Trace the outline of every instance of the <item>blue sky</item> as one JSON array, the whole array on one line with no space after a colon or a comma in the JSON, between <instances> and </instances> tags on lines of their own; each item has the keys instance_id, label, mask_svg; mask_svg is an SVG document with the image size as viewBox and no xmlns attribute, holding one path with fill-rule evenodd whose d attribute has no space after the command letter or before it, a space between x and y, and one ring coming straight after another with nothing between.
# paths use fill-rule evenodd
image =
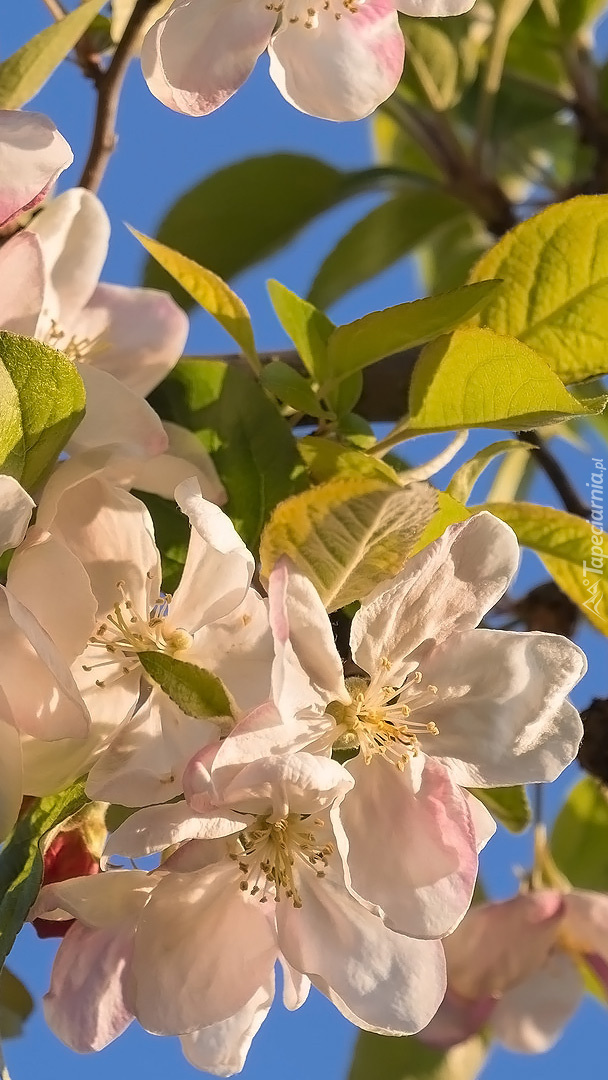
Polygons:
<instances>
[{"instance_id":1,"label":"blue sky","mask_svg":"<svg viewBox=\"0 0 608 1080\"><path fill-rule=\"evenodd\" d=\"M119 119L120 142L100 193L112 219L113 237L104 279L131 285L138 282L143 262L142 251L122 223L126 221L150 235L173 200L198 180L226 164L251 155L281 151L313 154L345 169L365 167L371 162L370 132L367 123L336 125L301 115L280 99L261 62L247 86L219 112L205 119L194 120L169 112L148 93L136 63L129 72ZM135 1027L101 1055L78 1057L66 1049L46 1028L39 1007L27 1026L27 1037L7 1044L6 1053L13 1080L27 1080L43 1071L45 1080L91 1080L112 1075L121 1080L135 1074L150 1080L187 1080L197 1075L181 1056L177 1040L153 1038ZM277 1007L257 1038L243 1074L244 1080L267 1080L272 1075L295 1080L345 1080L356 1031L320 995L313 995L305 1007L294 1016ZM288 248L235 282L252 315L260 347L281 347L288 344L274 317L265 290L266 278L275 277L303 295L324 254L374 200L366 196L325 216ZM606 1015L591 1000L584 1005L555 1051L540 1057L520 1058L495 1050L483 1073L484 1080L509 1080L516 1069L519 1080L561 1080L574 1072L589 1073L605 1062ZM62 178L63 188L75 184L85 158L94 102L91 89L74 66L66 63L30 106L50 115L73 147L76 163ZM347 321L370 311L414 298L421 292L415 269L407 260L353 293L331 311L336 321ZM501 830L484 855L482 869L487 889L496 897L507 897L516 887L511 867L530 863L530 837L512 838ZM47 985L55 945L38 941L27 926L9 962L39 1000ZM9 54L46 23L42 0L19 0L2 26L2 57ZM584 629L579 640L590 656L592 670L575 693L574 701L582 709L594 695L604 695L605 643ZM212 320L202 313L194 316L189 351L200 354L233 348ZM602 445L595 440L585 451L559 450L582 491L592 469L590 457L602 455ZM516 591L523 592L544 576L533 556L527 556ZM550 791L547 802L552 814L578 775L573 769ZM445 437L427 439L416 449L420 457L429 457L445 443ZM460 455L463 460L492 437L478 432ZM551 490L540 480L532 494L538 501L555 502Z\"/></svg>"}]
</instances>

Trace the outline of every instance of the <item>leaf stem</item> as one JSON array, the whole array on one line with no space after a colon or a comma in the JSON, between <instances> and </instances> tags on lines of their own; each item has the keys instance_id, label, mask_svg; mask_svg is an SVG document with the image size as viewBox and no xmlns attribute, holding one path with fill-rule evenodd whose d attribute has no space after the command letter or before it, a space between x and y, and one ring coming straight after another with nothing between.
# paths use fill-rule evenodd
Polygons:
<instances>
[{"instance_id":1,"label":"leaf stem","mask_svg":"<svg viewBox=\"0 0 608 1080\"><path fill-rule=\"evenodd\" d=\"M116 121L121 92L129 63L134 54L138 36L147 16L158 0L137 0L131 16L109 66L96 78L97 96L97 104L94 128L88 157L80 181L80 185L92 191L97 191L102 181L111 156L117 144Z\"/></svg>"}]
</instances>

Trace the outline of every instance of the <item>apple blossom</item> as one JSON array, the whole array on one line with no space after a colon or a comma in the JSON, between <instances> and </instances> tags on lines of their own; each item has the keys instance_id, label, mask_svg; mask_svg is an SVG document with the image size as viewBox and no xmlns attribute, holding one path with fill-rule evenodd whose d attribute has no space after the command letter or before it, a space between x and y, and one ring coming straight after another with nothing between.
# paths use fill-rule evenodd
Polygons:
<instances>
[{"instance_id":1,"label":"apple blossom","mask_svg":"<svg viewBox=\"0 0 608 1080\"><path fill-rule=\"evenodd\" d=\"M52 121L40 113L17 110L0 110L0 227L5 227L25 212L31 210L43 200L58 177L73 162L73 155L69 146Z\"/></svg>"},{"instance_id":2,"label":"apple blossom","mask_svg":"<svg viewBox=\"0 0 608 1080\"><path fill-rule=\"evenodd\" d=\"M250 586L254 561L225 514L202 497L196 480L183 482L176 491L177 502L191 523L190 545L180 584L173 597L161 593L160 558L149 513L141 501L108 480L101 471L78 481L53 497L50 517L42 500L40 520L13 557L9 571L9 585L16 595L31 604L40 622L59 645L88 706L92 722L88 739L51 750L32 742L25 747L29 791L40 795L64 786L93 764L86 787L91 797L134 806L166 801L180 792L183 767L194 752L218 734L216 724L185 715L158 686L151 687L137 656L142 651L159 651L212 670L224 681L238 708L247 708L267 697L271 654L266 606Z\"/></svg>"},{"instance_id":3,"label":"apple blossom","mask_svg":"<svg viewBox=\"0 0 608 1080\"><path fill-rule=\"evenodd\" d=\"M448 965L448 993L436 1016L421 1037L431 1045L450 1046L464 1040L488 1023L494 1038L513 1051L521 1053L540 1053L550 1048L558 1039L562 1029L577 1009L584 992L581 964L589 967L604 988L608 989L608 895L574 889L563 894L554 890L533 891L502 903L485 904L472 908L459 928L444 943Z\"/></svg>"},{"instance_id":4,"label":"apple blossom","mask_svg":"<svg viewBox=\"0 0 608 1080\"><path fill-rule=\"evenodd\" d=\"M269 584L271 624L283 657L285 685L302 699L303 672L315 688L308 701L335 718L334 746L360 751L347 767L357 783L336 811L334 824L356 893L374 904L389 926L420 938L441 936L453 930L469 907L477 871L477 849L493 831L483 807L463 788L507 785L554 779L575 756L582 733L581 718L565 697L586 670L585 655L568 640L554 635L474 629L506 589L518 566L518 545L512 529L485 511L446 530L443 536L410 559L401 573L366 596L351 623L351 655L361 673L345 681L327 615L312 583L284 559L273 572Z\"/></svg>"},{"instance_id":5,"label":"apple blossom","mask_svg":"<svg viewBox=\"0 0 608 1080\"><path fill-rule=\"evenodd\" d=\"M475 0L313 0L282 0L272 4L262 0L175 0L167 13L148 31L142 49L142 67L150 89L162 102L177 111L197 116L212 112L230 98L251 73L259 56L268 49L271 77L286 100L300 110L332 121L354 120L368 115L396 90L404 65L404 43L396 11L418 16L444 16L464 13L472 7Z\"/></svg>"},{"instance_id":6,"label":"apple blossom","mask_svg":"<svg viewBox=\"0 0 608 1080\"><path fill-rule=\"evenodd\" d=\"M98 283L107 252L110 232L108 216L97 196L84 189L70 189L45 206L26 231L10 240L0 253L0 273L9 283L9 291L0 304L0 325L47 342L77 363L87 391L87 413L70 441L71 451L114 443L152 456L166 450L167 438L158 417L144 399L179 360L188 334L188 318L167 294L155 290Z\"/></svg>"}]
</instances>

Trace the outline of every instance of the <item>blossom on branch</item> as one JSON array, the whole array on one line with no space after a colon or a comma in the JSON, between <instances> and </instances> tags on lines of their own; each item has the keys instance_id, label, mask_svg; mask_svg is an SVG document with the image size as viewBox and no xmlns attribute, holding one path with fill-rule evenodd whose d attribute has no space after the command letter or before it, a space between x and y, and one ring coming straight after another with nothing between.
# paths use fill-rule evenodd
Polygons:
<instances>
[{"instance_id":1,"label":"blossom on branch","mask_svg":"<svg viewBox=\"0 0 608 1080\"><path fill-rule=\"evenodd\" d=\"M73 155L70 147L51 120L39 113L16 110L0 110L0 228L7 226L22 214L36 207L46 196L58 177L73 162Z\"/></svg>"}]
</instances>

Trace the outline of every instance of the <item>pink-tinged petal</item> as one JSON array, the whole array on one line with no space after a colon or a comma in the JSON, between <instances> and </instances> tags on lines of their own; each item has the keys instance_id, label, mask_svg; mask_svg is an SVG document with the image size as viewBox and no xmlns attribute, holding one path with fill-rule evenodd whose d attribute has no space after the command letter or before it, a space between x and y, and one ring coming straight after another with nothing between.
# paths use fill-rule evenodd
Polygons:
<instances>
[{"instance_id":1,"label":"pink-tinged petal","mask_svg":"<svg viewBox=\"0 0 608 1080\"><path fill-rule=\"evenodd\" d=\"M138 708L133 717L120 727L91 769L87 783L87 792L92 799L137 807L166 802L182 793L182 777L186 766L195 753L218 736L218 728L213 723L187 716L158 688L154 686L145 702Z\"/></svg>"},{"instance_id":2,"label":"pink-tinged petal","mask_svg":"<svg viewBox=\"0 0 608 1080\"><path fill-rule=\"evenodd\" d=\"M68 144L50 119L40 113L2 110L0 114L0 226L4 226L27 210L33 209L45 196L58 177L73 161L73 154Z\"/></svg>"},{"instance_id":3,"label":"pink-tinged petal","mask_svg":"<svg viewBox=\"0 0 608 1080\"><path fill-rule=\"evenodd\" d=\"M143 74L152 93L167 106L177 111L195 116L208 114L227 101L249 76L258 58L267 46L277 17L276 11L258 0L207 0L203 3L186 0L176 0L166 15L153 26L145 37L141 54Z\"/></svg>"},{"instance_id":4,"label":"pink-tinged petal","mask_svg":"<svg viewBox=\"0 0 608 1080\"><path fill-rule=\"evenodd\" d=\"M266 985L260 986L243 1008L227 1020L182 1037L181 1042L183 1052L186 1058L195 1068L222 1077L229 1077L242 1070L253 1040L269 1012L274 996L274 972L272 972Z\"/></svg>"},{"instance_id":5,"label":"pink-tinged petal","mask_svg":"<svg viewBox=\"0 0 608 1080\"><path fill-rule=\"evenodd\" d=\"M267 985L277 957L275 934L262 906L239 890L240 873L237 866L227 860L200 872L168 875L155 889L138 923L135 939L133 978L129 996L135 1014L145 1029L158 1034L187 1034L232 1017L249 1002L259 987Z\"/></svg>"},{"instance_id":6,"label":"pink-tinged petal","mask_svg":"<svg viewBox=\"0 0 608 1080\"><path fill-rule=\"evenodd\" d=\"M119 447L128 454L150 456L161 454L167 449L168 440L160 419L149 404L139 395L108 373L86 363L78 364L78 370L84 384L87 400L85 416L70 439L69 446L71 454L101 447L110 446Z\"/></svg>"},{"instance_id":7,"label":"pink-tinged petal","mask_svg":"<svg viewBox=\"0 0 608 1080\"><path fill-rule=\"evenodd\" d=\"M298 887L302 900L302 908L296 908L287 901L277 906L277 922L281 952L292 967L310 977L312 982L328 996L345 1015L360 1026L386 1034L411 1034L426 1026L438 1008L446 989L444 956L440 943L416 941L393 932L349 894L338 875L330 868L324 878L318 878L312 869L299 874Z\"/></svg>"},{"instance_id":8,"label":"pink-tinged petal","mask_svg":"<svg viewBox=\"0 0 608 1080\"><path fill-rule=\"evenodd\" d=\"M187 339L189 324L187 316L168 294L156 290L101 283L94 291L86 306L70 324L70 329L77 341L87 340L92 344L87 352L87 362L105 371L141 396L146 397L172 369L180 358Z\"/></svg>"},{"instance_id":9,"label":"pink-tinged petal","mask_svg":"<svg viewBox=\"0 0 608 1080\"><path fill-rule=\"evenodd\" d=\"M0 478L0 554L18 546L24 538L35 504L15 478L3 474Z\"/></svg>"},{"instance_id":10,"label":"pink-tinged petal","mask_svg":"<svg viewBox=\"0 0 608 1080\"><path fill-rule=\"evenodd\" d=\"M400 30L393 0L366 0L364 5L351 8L333 3L318 8L318 26L311 28L304 12L297 22L292 23L286 13L270 47L270 74L281 93L288 101L303 112L329 120L344 121L361 119L374 111L396 89L402 73L405 53L403 37Z\"/></svg>"},{"instance_id":11,"label":"pink-tinged petal","mask_svg":"<svg viewBox=\"0 0 608 1080\"><path fill-rule=\"evenodd\" d=\"M68 931L58 950L53 967L50 989L44 998L44 1014L49 1027L67 1046L79 1053L101 1050L117 1038L128 1026L133 1018L124 1001L125 972L128 964L132 946L132 934L103 930L90 930L76 922Z\"/></svg>"},{"instance_id":12,"label":"pink-tinged petal","mask_svg":"<svg viewBox=\"0 0 608 1080\"><path fill-rule=\"evenodd\" d=\"M37 236L42 248L47 277L45 300L47 330L51 330L51 320L56 321L57 329L70 339L72 335L71 325L91 296L97 284L107 253L110 234L110 222L101 202L93 193L80 187L65 192L49 203L30 225L28 230ZM58 348L67 343L59 339Z\"/></svg>"},{"instance_id":13,"label":"pink-tinged petal","mask_svg":"<svg viewBox=\"0 0 608 1080\"><path fill-rule=\"evenodd\" d=\"M590 956L596 953L598 958L608 963L608 896L601 893L574 889L564 897L566 914L565 921L566 934L570 942L581 952Z\"/></svg>"},{"instance_id":14,"label":"pink-tinged petal","mask_svg":"<svg viewBox=\"0 0 608 1080\"><path fill-rule=\"evenodd\" d=\"M226 502L227 494L219 478L211 457L194 433L178 425L163 420L163 427L168 440L168 450L154 459L133 460L131 464L133 468L132 481L128 486L137 487L139 490L156 494L173 501L176 488L184 481L193 478L197 479L204 498L220 506Z\"/></svg>"},{"instance_id":15,"label":"pink-tinged petal","mask_svg":"<svg viewBox=\"0 0 608 1080\"><path fill-rule=\"evenodd\" d=\"M89 727L89 715L66 662L50 638L29 610L5 589L0 587L0 654L2 658L1 686L6 696L15 725L20 732L47 740L85 737Z\"/></svg>"},{"instance_id":16,"label":"pink-tinged petal","mask_svg":"<svg viewBox=\"0 0 608 1080\"><path fill-rule=\"evenodd\" d=\"M481 801L465 789L462 789L469 809L476 839L477 851L480 852L484 849L489 840L493 837L496 831L496 823L490 812L486 808Z\"/></svg>"},{"instance_id":17,"label":"pink-tinged petal","mask_svg":"<svg viewBox=\"0 0 608 1080\"><path fill-rule=\"evenodd\" d=\"M426 1028L418 1036L425 1044L438 1049L447 1049L465 1041L484 1027L490 1018L496 1006L496 999L490 997L476 1000L472 1000L459 996L448 986L448 991L436 1014Z\"/></svg>"},{"instance_id":18,"label":"pink-tinged petal","mask_svg":"<svg viewBox=\"0 0 608 1080\"><path fill-rule=\"evenodd\" d=\"M340 700L348 704L350 698L344 683L342 663L336 648L329 617L313 584L286 558L281 558L271 573L268 581L269 617L275 645L276 659L273 670L274 699L279 706L292 713L317 704Z\"/></svg>"},{"instance_id":19,"label":"pink-tinged petal","mask_svg":"<svg viewBox=\"0 0 608 1080\"><path fill-rule=\"evenodd\" d=\"M564 918L564 902L560 893L550 890L519 895L506 902L473 906L462 923L453 934L444 940L450 986L458 994L472 1001L488 997L498 996L516 986L542 967L555 944Z\"/></svg>"},{"instance_id":20,"label":"pink-tinged petal","mask_svg":"<svg viewBox=\"0 0 608 1080\"><path fill-rule=\"evenodd\" d=\"M322 810L353 787L354 781L342 765L332 759L302 752L265 757L244 767L221 794L226 805L245 813L271 814L277 821L291 812L305 816Z\"/></svg>"},{"instance_id":21,"label":"pink-tinged petal","mask_svg":"<svg viewBox=\"0 0 608 1080\"><path fill-rule=\"evenodd\" d=\"M541 1053L551 1048L558 1039L563 1029L578 1007L584 991L581 976L571 958L560 950L555 950L549 957L542 968L509 990L498 1003L492 1015L492 1031L495 1038L514 1053Z\"/></svg>"},{"instance_id":22,"label":"pink-tinged petal","mask_svg":"<svg viewBox=\"0 0 608 1080\"><path fill-rule=\"evenodd\" d=\"M489 513L484 512L448 528L441 538L429 545L409 560L401 574L387 584L380 586L368 596L352 620L351 645L355 662L367 672L375 673L384 657L392 665L390 675L394 685L400 685L399 675L409 669L403 658L422 659L432 645L446 640L451 634L474 628L503 594L517 569L519 550L515 535L509 527Z\"/></svg>"},{"instance_id":23,"label":"pink-tinged petal","mask_svg":"<svg viewBox=\"0 0 608 1080\"><path fill-rule=\"evenodd\" d=\"M0 688L0 841L6 839L18 818L23 796L23 785L21 739L19 733L11 721L10 710L4 694Z\"/></svg>"},{"instance_id":24,"label":"pink-tinged petal","mask_svg":"<svg viewBox=\"0 0 608 1080\"><path fill-rule=\"evenodd\" d=\"M36 237L28 232L22 232L12 237L0 250L0 279L2 283L2 291L0 295L0 327L5 330L31 337L35 336L43 303L45 279L42 251Z\"/></svg>"},{"instance_id":25,"label":"pink-tinged petal","mask_svg":"<svg viewBox=\"0 0 608 1080\"><path fill-rule=\"evenodd\" d=\"M463 918L470 904L477 875L476 839L466 798L445 769L428 761L419 777L408 767L402 772L379 755L367 766L360 755L346 766L356 780L354 788L336 810L348 841L347 863L354 892L376 906L382 918L394 931L418 938L438 938L451 932Z\"/></svg>"},{"instance_id":26,"label":"pink-tinged petal","mask_svg":"<svg viewBox=\"0 0 608 1080\"><path fill-rule=\"evenodd\" d=\"M53 535L34 526L29 531L26 539L11 561L7 576L7 585L12 594L31 611L70 665L82 652L95 629L97 604L85 569L72 551Z\"/></svg>"},{"instance_id":27,"label":"pink-tinged petal","mask_svg":"<svg viewBox=\"0 0 608 1080\"><path fill-rule=\"evenodd\" d=\"M435 702L420 713L437 724L439 735L422 739L425 753L441 759L449 768L457 782L467 786L498 786L554 780L575 757L582 735L582 725L577 712L565 697L586 671L586 658L579 648L561 636L538 633L519 633L479 629L456 635L432 651L423 664L424 679L438 688Z\"/></svg>"},{"instance_id":28,"label":"pink-tinged petal","mask_svg":"<svg viewBox=\"0 0 608 1080\"><path fill-rule=\"evenodd\" d=\"M204 499L196 480L185 480L175 491L175 500L189 520L192 528L186 563L171 607L170 616L172 624L185 627L193 634L202 626L229 615L245 599L255 567L254 560L229 519L220 508Z\"/></svg>"},{"instance_id":29,"label":"pink-tinged petal","mask_svg":"<svg viewBox=\"0 0 608 1080\"><path fill-rule=\"evenodd\" d=\"M240 831L247 826L247 820L236 813L208 815L196 815L186 803L148 806L131 815L109 838L104 849L102 866L115 855L121 855L134 859L146 856L193 839L212 840L228 836Z\"/></svg>"},{"instance_id":30,"label":"pink-tinged petal","mask_svg":"<svg viewBox=\"0 0 608 1080\"><path fill-rule=\"evenodd\" d=\"M28 916L30 922L39 917L61 920L74 918L90 929L115 929L134 921L143 909L151 892L159 880L159 876L136 870L113 870L95 875L78 877L44 886L41 891Z\"/></svg>"},{"instance_id":31,"label":"pink-tinged petal","mask_svg":"<svg viewBox=\"0 0 608 1080\"><path fill-rule=\"evenodd\" d=\"M407 15L421 17L442 17L459 15L469 11L473 6L476 0L394 0L394 4L397 9Z\"/></svg>"}]
</instances>

